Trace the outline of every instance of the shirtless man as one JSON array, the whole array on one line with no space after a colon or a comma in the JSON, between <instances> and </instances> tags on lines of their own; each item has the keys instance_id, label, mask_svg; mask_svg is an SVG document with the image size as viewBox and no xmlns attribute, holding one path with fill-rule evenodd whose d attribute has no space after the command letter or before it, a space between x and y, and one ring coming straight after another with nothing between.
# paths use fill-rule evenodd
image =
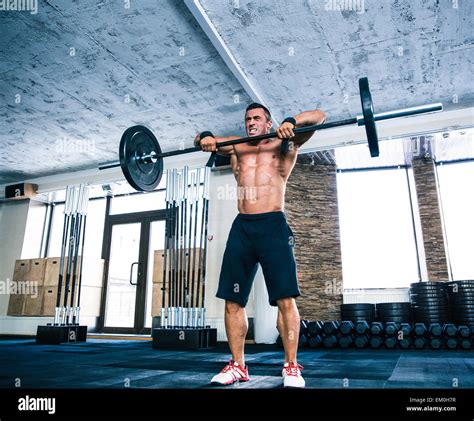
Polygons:
<instances>
[{"instance_id":1,"label":"shirtless man","mask_svg":"<svg viewBox=\"0 0 474 421\"><path fill-rule=\"evenodd\" d=\"M231 164L238 186L239 195L238 200L238 213L230 231L222 264L218 290L216 296L225 300L225 326L232 358L228 365L210 381L214 384L227 385L250 379L244 356L244 347L248 324L245 308L257 268L257 263L261 264L269 296L270 305L278 307L277 328L284 344L285 358L282 373L284 387L305 387L305 382L301 374L302 366L297 363L297 351L299 335L300 319L295 299L300 293L297 280L296 264L293 251L293 233L287 222L284 212L284 202L286 183L296 161L298 148L310 138L314 132L294 135L293 128L303 126L321 124L325 121L325 114L318 110L310 110L285 119L277 130L275 138L216 148L216 143L237 139L239 136L223 137L213 137L210 132L204 132L196 137L195 144L200 145L203 151L209 152L217 150L218 154L231 156ZM245 123L247 135L251 137L269 133L272 126L270 112L261 104L253 103L246 108ZM282 139L289 139L288 152L281 154Z\"/></svg>"}]
</instances>

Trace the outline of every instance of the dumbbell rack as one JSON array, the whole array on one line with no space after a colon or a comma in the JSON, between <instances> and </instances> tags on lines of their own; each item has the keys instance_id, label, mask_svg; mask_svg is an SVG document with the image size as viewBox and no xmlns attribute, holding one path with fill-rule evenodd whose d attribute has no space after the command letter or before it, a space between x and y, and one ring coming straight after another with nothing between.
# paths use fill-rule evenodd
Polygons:
<instances>
[{"instance_id":1,"label":"dumbbell rack","mask_svg":"<svg viewBox=\"0 0 474 421\"><path fill-rule=\"evenodd\" d=\"M423 323L372 322L361 320L355 322L334 320L330 321L314 321L302 320L300 326L300 334L299 349L306 348L324 348L328 349L337 348L345 349L349 348L362 349L414 349L418 350L425 349L437 350L441 349L456 350L469 350L474 348L474 325L462 325L433 323L429 325ZM277 338L277 346L282 347L281 337Z\"/></svg>"}]
</instances>

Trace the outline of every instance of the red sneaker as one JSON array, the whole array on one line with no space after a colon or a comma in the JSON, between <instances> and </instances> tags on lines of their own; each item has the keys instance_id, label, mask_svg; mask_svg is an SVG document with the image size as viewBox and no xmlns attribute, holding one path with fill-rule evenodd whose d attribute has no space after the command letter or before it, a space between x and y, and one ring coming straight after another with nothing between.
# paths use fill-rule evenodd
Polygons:
<instances>
[{"instance_id":1,"label":"red sneaker","mask_svg":"<svg viewBox=\"0 0 474 421\"><path fill-rule=\"evenodd\" d=\"M246 382L250 380L248 373L248 367L243 368L235 361L231 360L221 371L221 372L213 377L211 381L212 384L227 385L232 384L236 382Z\"/></svg>"},{"instance_id":2,"label":"red sneaker","mask_svg":"<svg viewBox=\"0 0 474 421\"><path fill-rule=\"evenodd\" d=\"M302 376L300 371L304 369L302 365L292 362L288 362L284 364L282 372L284 387L299 388L305 388L305 381Z\"/></svg>"}]
</instances>

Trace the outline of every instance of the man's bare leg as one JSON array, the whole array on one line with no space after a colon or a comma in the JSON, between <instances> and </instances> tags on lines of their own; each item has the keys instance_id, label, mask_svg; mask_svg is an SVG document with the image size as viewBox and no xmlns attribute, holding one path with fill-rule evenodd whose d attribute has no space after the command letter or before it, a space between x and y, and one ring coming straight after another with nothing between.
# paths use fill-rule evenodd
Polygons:
<instances>
[{"instance_id":1,"label":"man's bare leg","mask_svg":"<svg viewBox=\"0 0 474 421\"><path fill-rule=\"evenodd\" d=\"M285 352L285 362L292 362L297 363L297 354L300 326L300 318L295 299L291 297L277 300L278 310L277 327L281 337Z\"/></svg>"},{"instance_id":2,"label":"man's bare leg","mask_svg":"<svg viewBox=\"0 0 474 421\"><path fill-rule=\"evenodd\" d=\"M248 329L248 322L245 308L234 302L226 301L225 306L225 325L227 337L233 360L237 362L241 367L245 367L244 349L245 343L245 339Z\"/></svg>"}]
</instances>

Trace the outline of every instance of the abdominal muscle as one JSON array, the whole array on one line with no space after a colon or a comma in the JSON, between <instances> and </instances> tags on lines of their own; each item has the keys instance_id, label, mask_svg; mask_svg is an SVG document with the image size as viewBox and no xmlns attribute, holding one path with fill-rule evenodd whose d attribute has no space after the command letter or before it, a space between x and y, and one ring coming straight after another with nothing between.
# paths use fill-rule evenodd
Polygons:
<instances>
[{"instance_id":1,"label":"abdominal muscle","mask_svg":"<svg viewBox=\"0 0 474 421\"><path fill-rule=\"evenodd\" d=\"M231 159L232 166L238 187L238 207L239 213L248 214L253 214L277 211L284 211L284 205L286 185L287 179L293 167L296 160L296 152L288 154L282 158L280 154L280 147L281 141L275 140L264 143L260 142L259 146L253 146L245 144L239 145L235 145L235 152Z\"/></svg>"}]
</instances>

